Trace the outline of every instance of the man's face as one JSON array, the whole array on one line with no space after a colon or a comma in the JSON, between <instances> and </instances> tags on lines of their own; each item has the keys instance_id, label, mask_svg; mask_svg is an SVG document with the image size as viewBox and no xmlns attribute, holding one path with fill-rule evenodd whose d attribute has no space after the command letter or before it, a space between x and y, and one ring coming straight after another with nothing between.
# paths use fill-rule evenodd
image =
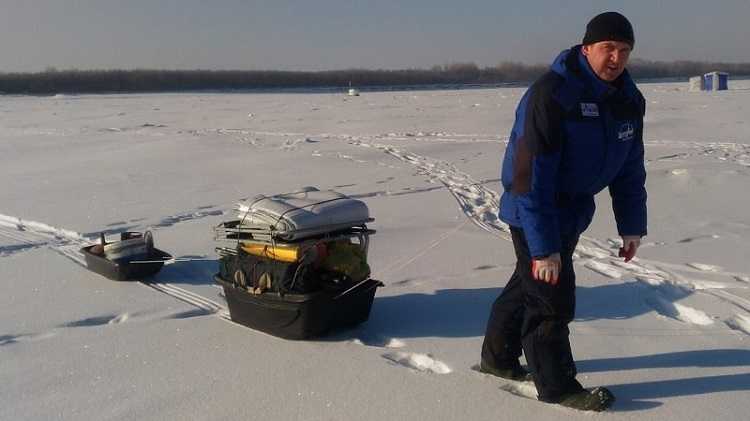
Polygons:
<instances>
[{"instance_id":1,"label":"man's face","mask_svg":"<svg viewBox=\"0 0 750 421\"><path fill-rule=\"evenodd\" d=\"M623 72L629 58L632 48L628 43L617 41L603 41L582 46L582 51L594 73L601 79L607 82L611 82L618 78Z\"/></svg>"}]
</instances>

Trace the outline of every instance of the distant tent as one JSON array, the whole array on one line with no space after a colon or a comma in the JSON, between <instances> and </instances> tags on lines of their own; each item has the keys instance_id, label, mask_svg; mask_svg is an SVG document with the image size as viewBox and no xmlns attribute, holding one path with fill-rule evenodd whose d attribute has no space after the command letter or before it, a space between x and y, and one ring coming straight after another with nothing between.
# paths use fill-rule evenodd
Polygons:
<instances>
[{"instance_id":1,"label":"distant tent","mask_svg":"<svg viewBox=\"0 0 750 421\"><path fill-rule=\"evenodd\" d=\"M728 73L715 71L714 72L706 73L703 77L703 82L705 90L711 91L728 90Z\"/></svg>"},{"instance_id":2,"label":"distant tent","mask_svg":"<svg viewBox=\"0 0 750 421\"><path fill-rule=\"evenodd\" d=\"M689 91L693 92L696 91L700 91L704 90L704 78L701 76L694 76L696 77L691 77L689 80Z\"/></svg>"}]
</instances>

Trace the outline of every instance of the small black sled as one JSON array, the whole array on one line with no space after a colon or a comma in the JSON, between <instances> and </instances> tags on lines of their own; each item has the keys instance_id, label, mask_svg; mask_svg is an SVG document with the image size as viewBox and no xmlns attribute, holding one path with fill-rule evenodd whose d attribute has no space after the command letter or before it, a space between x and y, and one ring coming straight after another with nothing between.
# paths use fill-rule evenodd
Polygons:
<instances>
[{"instance_id":1,"label":"small black sled","mask_svg":"<svg viewBox=\"0 0 750 421\"><path fill-rule=\"evenodd\" d=\"M120 236L120 241L108 243L101 233L101 243L81 248L88 269L105 277L117 281L128 281L139 280L157 273L163 266L165 262L174 258L167 252L155 248L153 244L153 237L150 231L144 233L136 232L123 232Z\"/></svg>"}]
</instances>

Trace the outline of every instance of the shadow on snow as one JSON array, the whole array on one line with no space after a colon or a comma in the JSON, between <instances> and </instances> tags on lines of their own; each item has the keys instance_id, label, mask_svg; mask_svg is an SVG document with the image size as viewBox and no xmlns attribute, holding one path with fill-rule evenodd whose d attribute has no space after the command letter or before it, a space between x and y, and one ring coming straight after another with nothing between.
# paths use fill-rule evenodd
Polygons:
<instances>
[{"instance_id":1,"label":"shadow on snow","mask_svg":"<svg viewBox=\"0 0 750 421\"><path fill-rule=\"evenodd\" d=\"M218 260L214 259L207 259L202 256L181 256L176 259L202 259L198 260L179 261L164 266L160 272L155 275L152 279L157 282L164 283L196 285L210 285L214 283L213 277L219 270Z\"/></svg>"},{"instance_id":2,"label":"shadow on snow","mask_svg":"<svg viewBox=\"0 0 750 421\"><path fill-rule=\"evenodd\" d=\"M437 290L434 294L412 293L381 297L376 296L369 321L361 329L365 329L368 333L386 337L410 338L419 337L472 337L483 336L487 320L493 303L503 288L479 288L477 289L449 289ZM581 322L602 319L629 319L655 310L647 304L650 294L659 294L663 303L672 303L688 295L689 291L685 290L661 292L654 290L649 286L636 281L591 287L577 287L576 292L577 300L576 321Z\"/></svg>"}]
</instances>

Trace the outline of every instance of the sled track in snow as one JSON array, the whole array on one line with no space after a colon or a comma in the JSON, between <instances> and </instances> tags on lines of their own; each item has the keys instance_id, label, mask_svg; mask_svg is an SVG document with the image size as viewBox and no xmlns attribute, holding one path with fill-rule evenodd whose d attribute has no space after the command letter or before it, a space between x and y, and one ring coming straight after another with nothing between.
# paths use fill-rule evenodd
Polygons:
<instances>
[{"instance_id":1,"label":"sled track in snow","mask_svg":"<svg viewBox=\"0 0 750 421\"><path fill-rule=\"evenodd\" d=\"M243 141L255 137L300 138L299 142L285 142L281 147L287 149L308 139L327 139L346 142L353 146L375 149L414 167L431 182L439 182L448 189L470 221L490 234L510 241L509 227L498 219L499 195L459 169L452 163L415 154L393 145L376 143L385 139L394 141L419 140L454 142L508 142L502 137L478 134L432 133L389 133L377 135L315 134L256 131L244 129L217 129L192 132L197 136L212 134L231 136ZM660 293L671 289L706 294L731 305L746 313L750 311L750 301L726 290L722 285L694 279L687 275L704 274L706 270L686 265L678 265L638 258L629 263L624 263L617 256L619 239L599 240L582 235L574 256L576 263L610 278L620 278L628 274L651 288L653 293L646 301L662 303ZM0 215L0 235L13 239L22 244L0 249L0 257L27 249L46 246L82 265L84 260L77 248L93 240L82 241L80 234L17 218ZM658 158L657 160L686 158L692 156L708 156L746 166L750 165L750 145L722 142L700 142L656 140L645 142L647 146L687 148L689 152ZM152 283L151 287L204 310L229 318L224 307L206 298L170 284ZM731 281L748 278L747 274L734 273L713 269L710 274L728 277ZM665 311L663 305L655 305L653 309L668 317L675 318L671 310ZM357 161L354 157L339 153L338 157Z\"/></svg>"},{"instance_id":2,"label":"sled track in snow","mask_svg":"<svg viewBox=\"0 0 750 421\"><path fill-rule=\"evenodd\" d=\"M168 283L156 283L151 282L143 284L165 294L169 295L181 301L185 302L209 313L213 313L222 318L230 320L229 314L226 308L220 304L203 296Z\"/></svg>"},{"instance_id":3,"label":"sled track in snow","mask_svg":"<svg viewBox=\"0 0 750 421\"><path fill-rule=\"evenodd\" d=\"M51 226L40 222L23 220L16 217L0 214L0 236L28 246L24 249L19 248L18 251L34 248L46 247L70 259L81 266L86 268L85 259L79 248L97 242L96 238L87 238L76 232ZM214 314L223 319L230 320L228 311L223 305L203 296L169 283L144 282L139 283L210 313ZM4 256L0 252L0 257Z\"/></svg>"},{"instance_id":4,"label":"sled track in snow","mask_svg":"<svg viewBox=\"0 0 750 421\"><path fill-rule=\"evenodd\" d=\"M83 246L85 240L81 235L73 231L53 227L43 223L32 221L25 221L15 217L0 214L0 236L16 241L25 246L18 249L19 251L32 248L47 247L81 265L85 266L84 258L78 249Z\"/></svg>"}]
</instances>

